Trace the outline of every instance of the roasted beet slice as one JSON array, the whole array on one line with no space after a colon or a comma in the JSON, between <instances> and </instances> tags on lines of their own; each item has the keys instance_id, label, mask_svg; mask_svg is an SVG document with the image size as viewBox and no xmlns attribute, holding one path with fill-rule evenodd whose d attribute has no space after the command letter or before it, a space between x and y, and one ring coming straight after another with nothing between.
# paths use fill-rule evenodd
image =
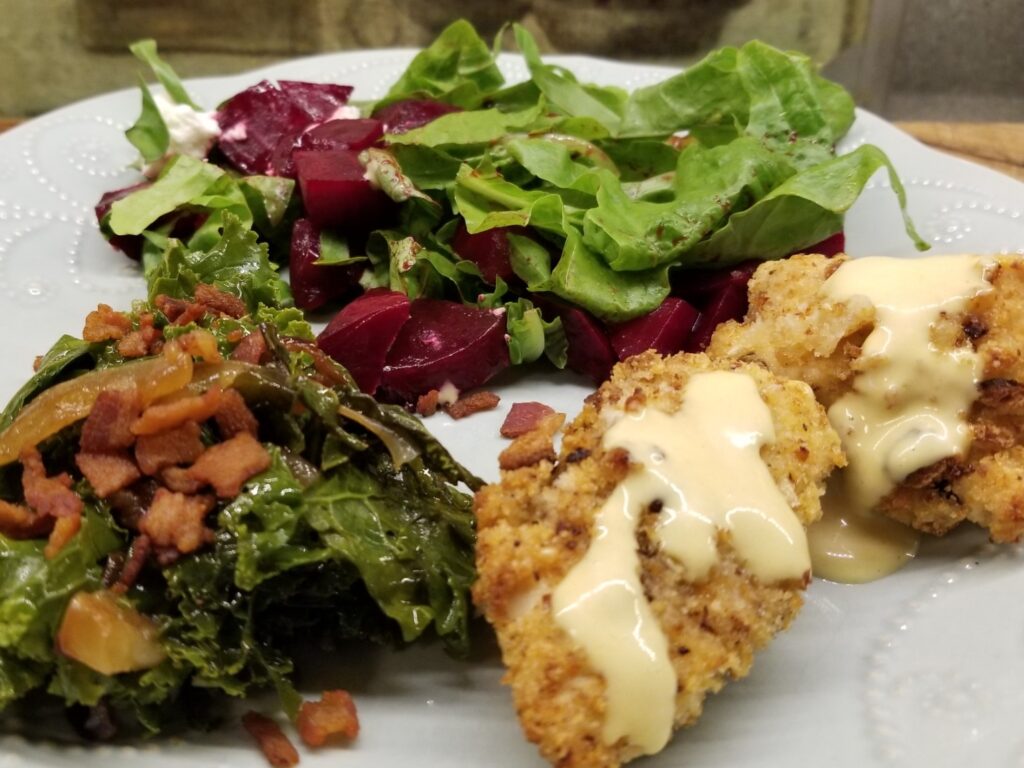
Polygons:
<instances>
[{"instance_id":1,"label":"roasted beet slice","mask_svg":"<svg viewBox=\"0 0 1024 768\"><path fill-rule=\"evenodd\" d=\"M358 158L358 152L354 150L333 150L329 151L297 151L292 154L307 215L317 226L339 230L346 234L362 234L377 228L395 208L394 203L381 191L373 187L365 177L365 170Z\"/></svg>"},{"instance_id":2,"label":"roasted beet slice","mask_svg":"<svg viewBox=\"0 0 1024 768\"><path fill-rule=\"evenodd\" d=\"M413 403L419 395L438 388L448 381L461 391L479 386L510 364L505 336L505 312L477 308L450 301L434 299L418 299L412 302L409 321L404 325L389 352L380 387L391 397Z\"/></svg>"},{"instance_id":3,"label":"roasted beet slice","mask_svg":"<svg viewBox=\"0 0 1024 768\"><path fill-rule=\"evenodd\" d=\"M723 287L718 294L713 297L701 313L693 327L692 333L683 345L684 350L688 352L700 352L706 349L717 326L729 320L739 320L746 314L748 303L746 284L730 283Z\"/></svg>"},{"instance_id":4,"label":"roasted beet slice","mask_svg":"<svg viewBox=\"0 0 1024 768\"><path fill-rule=\"evenodd\" d=\"M293 226L290 250L289 275L296 306L306 310L319 308L329 301L343 296L354 288L362 271L362 265L325 265L317 264L321 254L320 243L320 230L309 219L298 219Z\"/></svg>"},{"instance_id":5,"label":"roasted beet slice","mask_svg":"<svg viewBox=\"0 0 1024 768\"><path fill-rule=\"evenodd\" d=\"M801 250L800 253L820 254L830 257L845 252L845 233L841 231L816 244Z\"/></svg>"},{"instance_id":6,"label":"roasted beet slice","mask_svg":"<svg viewBox=\"0 0 1024 768\"><path fill-rule=\"evenodd\" d=\"M588 377L597 385L607 379L616 360L615 352L604 329L596 319L584 310L574 307L565 307L559 310L568 343L567 364L569 368Z\"/></svg>"},{"instance_id":7,"label":"roasted beet slice","mask_svg":"<svg viewBox=\"0 0 1024 768\"><path fill-rule=\"evenodd\" d=\"M646 315L620 325L611 336L610 341L620 361L650 349L664 355L672 354L681 350L685 341L689 336L699 315L697 309L684 300L669 296L657 309Z\"/></svg>"},{"instance_id":8,"label":"roasted beet slice","mask_svg":"<svg viewBox=\"0 0 1024 768\"><path fill-rule=\"evenodd\" d=\"M303 131L297 135L291 134L282 137L275 148L270 161L274 174L291 178L295 178L295 168L292 155L295 150L334 150L339 149L362 150L372 146L383 137L383 122L371 119L338 119L325 122Z\"/></svg>"},{"instance_id":9,"label":"roasted beet slice","mask_svg":"<svg viewBox=\"0 0 1024 768\"><path fill-rule=\"evenodd\" d=\"M750 278L762 262L757 260L744 261L732 267L708 270L679 270L673 276L673 293L681 296L694 303L701 304L722 292L728 285L737 285L745 290Z\"/></svg>"},{"instance_id":10,"label":"roasted beet slice","mask_svg":"<svg viewBox=\"0 0 1024 768\"><path fill-rule=\"evenodd\" d=\"M383 122L385 127L385 132L393 134L403 133L422 126L446 114L461 111L459 107L442 102L426 99L407 99L391 103L374 111L372 117Z\"/></svg>"},{"instance_id":11,"label":"roasted beet slice","mask_svg":"<svg viewBox=\"0 0 1024 768\"><path fill-rule=\"evenodd\" d=\"M347 368L363 391L373 395L380 384L386 358L400 331L410 317L410 301L405 294L381 288L369 291L348 304L331 321L317 339L318 347Z\"/></svg>"},{"instance_id":12,"label":"roasted beet slice","mask_svg":"<svg viewBox=\"0 0 1024 768\"><path fill-rule=\"evenodd\" d=\"M518 280L510 263L510 248L508 238L508 233L527 234L525 228L517 227L503 227L490 229L471 235L466 228L464 223L460 223L451 243L453 250L463 259L473 262L478 266L485 281L494 286L498 277L508 283Z\"/></svg>"},{"instance_id":13,"label":"roasted beet slice","mask_svg":"<svg viewBox=\"0 0 1024 768\"><path fill-rule=\"evenodd\" d=\"M150 186L151 182L146 181L128 187L104 193L94 208L96 219L102 232L112 246L134 260L140 260L143 238L139 235L114 235L105 225L105 220L115 202L139 190Z\"/></svg>"},{"instance_id":14,"label":"roasted beet slice","mask_svg":"<svg viewBox=\"0 0 1024 768\"><path fill-rule=\"evenodd\" d=\"M263 81L237 94L223 104L218 114L221 135L218 140L218 148L232 164L244 172L254 174L273 173L271 157L281 139L288 136L296 138L308 127L330 119L347 101L352 89L348 86L290 81Z\"/></svg>"}]
</instances>

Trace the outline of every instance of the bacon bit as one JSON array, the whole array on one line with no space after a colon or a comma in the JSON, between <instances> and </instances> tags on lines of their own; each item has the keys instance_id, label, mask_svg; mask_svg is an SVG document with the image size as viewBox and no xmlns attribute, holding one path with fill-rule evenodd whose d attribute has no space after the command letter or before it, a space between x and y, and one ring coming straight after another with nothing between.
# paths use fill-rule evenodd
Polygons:
<instances>
[{"instance_id":1,"label":"bacon bit","mask_svg":"<svg viewBox=\"0 0 1024 768\"><path fill-rule=\"evenodd\" d=\"M219 362L223 360L218 347L216 339L213 334L204 329L198 329L177 338L178 343L184 351L195 357L208 362Z\"/></svg>"},{"instance_id":2,"label":"bacon bit","mask_svg":"<svg viewBox=\"0 0 1024 768\"><path fill-rule=\"evenodd\" d=\"M555 412L552 408L542 403L536 402L522 402L513 404L500 429L501 437L515 438L534 430L541 420Z\"/></svg>"},{"instance_id":3,"label":"bacon bit","mask_svg":"<svg viewBox=\"0 0 1024 768\"><path fill-rule=\"evenodd\" d=\"M248 407L243 397L235 389L228 389L224 393L219 407L214 417L223 438L227 439L241 433L246 432L255 437L258 435L258 421Z\"/></svg>"},{"instance_id":4,"label":"bacon bit","mask_svg":"<svg viewBox=\"0 0 1024 768\"><path fill-rule=\"evenodd\" d=\"M204 307L196 303L159 294L154 301L155 306L175 325L183 326L202 318L206 312Z\"/></svg>"},{"instance_id":5,"label":"bacon bit","mask_svg":"<svg viewBox=\"0 0 1024 768\"><path fill-rule=\"evenodd\" d=\"M190 495L198 493L203 488L203 483L193 478L186 467L169 466L160 471L159 477L163 484L170 490L179 493Z\"/></svg>"},{"instance_id":6,"label":"bacon bit","mask_svg":"<svg viewBox=\"0 0 1024 768\"><path fill-rule=\"evenodd\" d=\"M114 493L132 484L142 476L139 470L126 451L115 453L93 453L81 452L75 456L76 464L99 498L105 499Z\"/></svg>"},{"instance_id":7,"label":"bacon bit","mask_svg":"<svg viewBox=\"0 0 1024 768\"><path fill-rule=\"evenodd\" d=\"M11 538L18 539L37 538L49 534L52 529L54 522L53 518L40 516L25 506L10 503L0 500L0 533Z\"/></svg>"},{"instance_id":8,"label":"bacon bit","mask_svg":"<svg viewBox=\"0 0 1024 768\"><path fill-rule=\"evenodd\" d=\"M485 391L478 391L464 397L460 397L455 403L445 406L445 410L452 419L461 419L479 412L496 408L500 401L500 397L493 392Z\"/></svg>"},{"instance_id":9,"label":"bacon bit","mask_svg":"<svg viewBox=\"0 0 1024 768\"><path fill-rule=\"evenodd\" d=\"M97 309L87 315L82 335L84 340L91 343L122 339L131 329L131 321L127 314L114 311L108 304L99 304Z\"/></svg>"},{"instance_id":10,"label":"bacon bit","mask_svg":"<svg viewBox=\"0 0 1024 768\"><path fill-rule=\"evenodd\" d=\"M438 403L439 393L437 389L433 389L428 392L418 397L416 405L416 413L422 417L428 417L434 415L438 408Z\"/></svg>"},{"instance_id":11,"label":"bacon bit","mask_svg":"<svg viewBox=\"0 0 1024 768\"><path fill-rule=\"evenodd\" d=\"M146 409L132 426L132 432L137 436L158 434L178 427L188 421L202 422L212 417L218 409L223 392L219 387L213 387L201 395L187 396L168 402L155 404Z\"/></svg>"},{"instance_id":12,"label":"bacon bit","mask_svg":"<svg viewBox=\"0 0 1024 768\"><path fill-rule=\"evenodd\" d=\"M191 478L212 486L219 498L233 498L239 494L244 483L255 475L265 470L270 466L271 460L269 453L257 439L247 432L238 434L224 442L211 446L205 452L188 471Z\"/></svg>"},{"instance_id":13,"label":"bacon bit","mask_svg":"<svg viewBox=\"0 0 1024 768\"><path fill-rule=\"evenodd\" d=\"M209 310L237 319L245 316L248 312L246 305L240 298L217 288L212 285L199 283L196 287L194 293L195 301Z\"/></svg>"},{"instance_id":14,"label":"bacon bit","mask_svg":"<svg viewBox=\"0 0 1024 768\"><path fill-rule=\"evenodd\" d=\"M193 463L205 449L201 439L201 430L197 421L187 421L177 427L152 435L143 435L138 438L135 449L135 457L142 472L153 477L166 467Z\"/></svg>"},{"instance_id":15,"label":"bacon bit","mask_svg":"<svg viewBox=\"0 0 1024 768\"><path fill-rule=\"evenodd\" d=\"M140 331L132 331L117 343L117 351L122 357L129 358L134 358L143 357L149 354L149 349Z\"/></svg>"},{"instance_id":16,"label":"bacon bit","mask_svg":"<svg viewBox=\"0 0 1024 768\"><path fill-rule=\"evenodd\" d=\"M20 459L23 466L22 484L26 503L39 515L44 517L69 518L80 516L83 508L82 499L70 489L72 481L67 472L48 478L40 453L33 447L22 452Z\"/></svg>"},{"instance_id":17,"label":"bacon bit","mask_svg":"<svg viewBox=\"0 0 1024 768\"><path fill-rule=\"evenodd\" d=\"M232 344L236 344L241 341L246 334L242 329L238 328L228 332L225 336L226 340Z\"/></svg>"},{"instance_id":18,"label":"bacon bit","mask_svg":"<svg viewBox=\"0 0 1024 768\"><path fill-rule=\"evenodd\" d=\"M511 470L533 465L545 460L554 461L556 457L553 442L553 438L564 422L566 415L555 412L541 419L535 428L515 439L499 456L499 465L502 470Z\"/></svg>"},{"instance_id":19,"label":"bacon bit","mask_svg":"<svg viewBox=\"0 0 1024 768\"><path fill-rule=\"evenodd\" d=\"M145 535L140 535L135 538L130 546L127 559L122 566L116 582L110 589L117 594L124 594L133 586L146 563L153 548L151 539Z\"/></svg>"},{"instance_id":20,"label":"bacon bit","mask_svg":"<svg viewBox=\"0 0 1024 768\"><path fill-rule=\"evenodd\" d=\"M139 416L141 409L137 392L133 389L111 389L102 391L98 396L89 415L83 425L80 443L82 451L88 453L101 453L114 452L130 447L136 439L130 428Z\"/></svg>"},{"instance_id":21,"label":"bacon bit","mask_svg":"<svg viewBox=\"0 0 1024 768\"><path fill-rule=\"evenodd\" d=\"M44 555L48 560L56 557L66 544L71 541L81 528L81 515L62 517L57 520L49 536L47 544L44 549Z\"/></svg>"},{"instance_id":22,"label":"bacon bit","mask_svg":"<svg viewBox=\"0 0 1024 768\"><path fill-rule=\"evenodd\" d=\"M359 722L354 703L349 693L343 690L329 690L324 692L319 702L306 701L301 706L296 723L301 738L309 747L319 747L324 745L331 736L340 735L349 740L355 739L359 732Z\"/></svg>"},{"instance_id":23,"label":"bacon bit","mask_svg":"<svg viewBox=\"0 0 1024 768\"><path fill-rule=\"evenodd\" d=\"M255 331L240 339L238 344L230 355L231 359L258 365L263 359L267 351L267 343L261 331Z\"/></svg>"},{"instance_id":24,"label":"bacon bit","mask_svg":"<svg viewBox=\"0 0 1024 768\"><path fill-rule=\"evenodd\" d=\"M245 729L256 742L261 751L274 768L287 768L298 764L299 756L296 749L277 723L264 715L251 711L242 716L242 724Z\"/></svg>"},{"instance_id":25,"label":"bacon bit","mask_svg":"<svg viewBox=\"0 0 1024 768\"><path fill-rule=\"evenodd\" d=\"M140 522L139 527L140 532L149 537L156 547L171 547L183 554L190 553L213 540L213 532L205 526L204 520L208 512L213 508L215 501L211 496L188 496L161 488L154 495L152 503Z\"/></svg>"}]
</instances>

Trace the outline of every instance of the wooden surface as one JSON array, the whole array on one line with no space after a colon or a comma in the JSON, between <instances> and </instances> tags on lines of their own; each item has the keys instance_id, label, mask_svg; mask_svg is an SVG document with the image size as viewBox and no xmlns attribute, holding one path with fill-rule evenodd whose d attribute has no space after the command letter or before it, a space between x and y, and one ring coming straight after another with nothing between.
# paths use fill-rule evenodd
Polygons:
<instances>
[{"instance_id":1,"label":"wooden surface","mask_svg":"<svg viewBox=\"0 0 1024 768\"><path fill-rule=\"evenodd\" d=\"M897 122L897 126L926 144L964 159L985 165L1024 181L1024 123L960 123L938 122ZM22 122L17 118L0 118L0 133Z\"/></svg>"}]
</instances>

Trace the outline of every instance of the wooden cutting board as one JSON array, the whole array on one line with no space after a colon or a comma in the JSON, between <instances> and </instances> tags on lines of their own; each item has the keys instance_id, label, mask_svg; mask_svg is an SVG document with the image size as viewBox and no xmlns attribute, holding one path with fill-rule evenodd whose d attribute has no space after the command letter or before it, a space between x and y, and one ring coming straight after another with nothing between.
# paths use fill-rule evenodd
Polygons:
<instances>
[{"instance_id":1,"label":"wooden cutting board","mask_svg":"<svg viewBox=\"0 0 1024 768\"><path fill-rule=\"evenodd\" d=\"M982 164L1024 181L1024 123L904 122L897 122L897 126L926 144L964 159ZM23 118L0 118L0 133L22 122Z\"/></svg>"}]
</instances>

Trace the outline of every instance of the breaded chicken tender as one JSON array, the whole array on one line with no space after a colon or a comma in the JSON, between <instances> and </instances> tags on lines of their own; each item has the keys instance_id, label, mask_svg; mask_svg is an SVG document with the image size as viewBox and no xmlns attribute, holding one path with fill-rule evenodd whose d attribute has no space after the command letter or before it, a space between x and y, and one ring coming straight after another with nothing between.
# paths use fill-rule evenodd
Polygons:
<instances>
[{"instance_id":1,"label":"breaded chicken tender","mask_svg":"<svg viewBox=\"0 0 1024 768\"><path fill-rule=\"evenodd\" d=\"M1024 530L1024 386L1024 262L1014 257L998 257L988 279L993 288L969 301L963 314L943 314L930 330L931 341L939 350L971 345L981 358L982 374L975 401L967 417L972 439L968 455L947 458L912 473L877 505L876 510L917 529L940 536L967 519L988 529L992 539L999 542L1017 541ZM718 328L708 350L709 355L762 363L777 375L807 381L826 409L851 390L861 346L875 325L875 308L864 298L827 303L822 284L846 260L845 256L798 255L788 259L760 265L749 284L750 309L744 323L728 322Z\"/></svg>"},{"instance_id":2,"label":"breaded chicken tender","mask_svg":"<svg viewBox=\"0 0 1024 768\"><path fill-rule=\"evenodd\" d=\"M501 482L484 488L476 494L478 579L473 590L475 601L497 632L518 715L526 735L555 766L596 768L621 765L640 752L624 738L606 744L602 732L608 706L605 678L592 665L587 654L559 624L552 608L552 593L589 549L596 515L620 482L639 467L623 449L605 450L602 440L613 412L636 412L649 406L673 414L682 407L686 382L697 373L731 369L751 376L772 417L776 439L761 448L761 456L786 502L805 526L820 518L825 477L843 461L838 438L806 383L782 380L758 365L714 361L703 355L679 355L663 358L650 351L616 366L610 379L588 401L580 415L566 428L558 454L538 452L535 463L502 472ZM674 727L692 724L700 716L705 696L750 672L754 654L790 623L800 609L807 577L765 584L753 575L733 550L728 533L718 532L719 558L705 579L689 581L680 563L663 551L656 533L658 510L653 507L637 523L636 544L644 593L667 640L670 665L678 679L674 704Z\"/></svg>"}]
</instances>

